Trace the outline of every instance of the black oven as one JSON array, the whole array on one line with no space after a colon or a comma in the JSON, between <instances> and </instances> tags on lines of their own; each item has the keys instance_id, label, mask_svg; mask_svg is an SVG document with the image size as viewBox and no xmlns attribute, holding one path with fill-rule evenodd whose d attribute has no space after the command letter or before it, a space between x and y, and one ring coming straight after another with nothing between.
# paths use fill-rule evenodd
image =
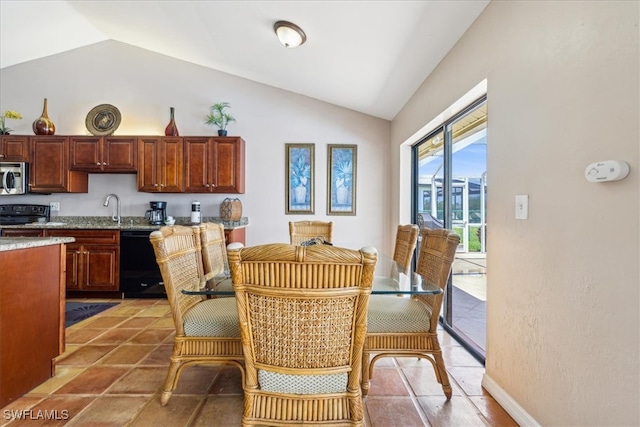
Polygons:
<instances>
[{"instance_id":1,"label":"black oven","mask_svg":"<svg viewBox=\"0 0 640 427\"><path fill-rule=\"evenodd\" d=\"M154 251L149 239L150 233L156 229L147 229L139 230L121 230L120 237L120 290L123 294L123 298L166 298L166 293L160 271L156 261Z\"/></svg>"},{"instance_id":2,"label":"black oven","mask_svg":"<svg viewBox=\"0 0 640 427\"><path fill-rule=\"evenodd\" d=\"M0 206L0 225L22 225L37 222L48 222L50 219L50 207L46 205L16 204L4 204Z\"/></svg>"}]
</instances>

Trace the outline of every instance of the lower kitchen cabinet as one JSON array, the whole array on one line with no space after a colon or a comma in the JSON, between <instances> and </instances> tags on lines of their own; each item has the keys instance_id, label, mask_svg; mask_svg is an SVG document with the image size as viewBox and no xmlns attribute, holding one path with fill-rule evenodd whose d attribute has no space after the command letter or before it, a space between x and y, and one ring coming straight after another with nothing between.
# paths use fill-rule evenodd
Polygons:
<instances>
[{"instance_id":1,"label":"lower kitchen cabinet","mask_svg":"<svg viewBox=\"0 0 640 427\"><path fill-rule=\"evenodd\" d=\"M47 235L54 237L75 237L75 242L66 245L66 263L67 267L66 278L66 291L119 291L120 232L118 230L47 230Z\"/></svg>"},{"instance_id":2,"label":"lower kitchen cabinet","mask_svg":"<svg viewBox=\"0 0 640 427\"><path fill-rule=\"evenodd\" d=\"M45 237L45 230L41 229L34 229L30 230L24 229L2 229L0 234L4 237Z\"/></svg>"}]
</instances>

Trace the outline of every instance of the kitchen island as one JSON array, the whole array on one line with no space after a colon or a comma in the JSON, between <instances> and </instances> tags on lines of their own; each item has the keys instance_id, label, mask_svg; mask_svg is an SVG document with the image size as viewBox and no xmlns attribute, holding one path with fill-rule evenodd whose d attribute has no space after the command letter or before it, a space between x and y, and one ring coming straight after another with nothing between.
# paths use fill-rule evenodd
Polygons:
<instances>
[{"instance_id":1,"label":"kitchen island","mask_svg":"<svg viewBox=\"0 0 640 427\"><path fill-rule=\"evenodd\" d=\"M65 303L65 243L74 242L71 238L11 237L0 239L0 407L3 407L53 376L55 372L55 358L65 351L64 309Z\"/></svg>"}]
</instances>

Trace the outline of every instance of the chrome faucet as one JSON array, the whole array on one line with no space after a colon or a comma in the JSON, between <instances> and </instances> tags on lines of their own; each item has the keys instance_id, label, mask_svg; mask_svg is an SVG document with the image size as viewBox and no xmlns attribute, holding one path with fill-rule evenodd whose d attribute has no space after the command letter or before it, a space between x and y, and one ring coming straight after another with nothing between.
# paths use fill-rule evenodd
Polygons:
<instances>
[{"instance_id":1,"label":"chrome faucet","mask_svg":"<svg viewBox=\"0 0 640 427\"><path fill-rule=\"evenodd\" d=\"M119 197L115 194L109 194L106 198L104 202L103 206L107 207L112 196L115 197L117 205L117 219L114 214L113 216L112 214L112 219L113 221L117 221L118 226L122 225L121 224L121 205Z\"/></svg>"}]
</instances>

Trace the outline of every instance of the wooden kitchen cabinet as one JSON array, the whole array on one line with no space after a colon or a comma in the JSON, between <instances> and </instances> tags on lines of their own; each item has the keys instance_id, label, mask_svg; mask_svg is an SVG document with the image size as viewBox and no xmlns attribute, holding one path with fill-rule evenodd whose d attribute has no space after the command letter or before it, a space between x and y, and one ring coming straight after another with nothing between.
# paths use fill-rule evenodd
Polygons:
<instances>
[{"instance_id":1,"label":"wooden kitchen cabinet","mask_svg":"<svg viewBox=\"0 0 640 427\"><path fill-rule=\"evenodd\" d=\"M157 192L178 193L184 191L183 167L183 139L180 137L138 137L138 191L147 192Z\"/></svg>"},{"instance_id":2,"label":"wooden kitchen cabinet","mask_svg":"<svg viewBox=\"0 0 640 427\"><path fill-rule=\"evenodd\" d=\"M45 237L45 229L2 229L0 232L3 237Z\"/></svg>"},{"instance_id":3,"label":"wooden kitchen cabinet","mask_svg":"<svg viewBox=\"0 0 640 427\"><path fill-rule=\"evenodd\" d=\"M5 162L28 162L30 159L30 153L29 136L0 135L0 161Z\"/></svg>"},{"instance_id":4,"label":"wooden kitchen cabinet","mask_svg":"<svg viewBox=\"0 0 640 427\"><path fill-rule=\"evenodd\" d=\"M66 244L66 291L119 291L120 234L118 230L74 230L70 229L54 230L49 229L46 233L47 236L58 237L75 237L75 242Z\"/></svg>"},{"instance_id":5,"label":"wooden kitchen cabinet","mask_svg":"<svg viewBox=\"0 0 640 427\"><path fill-rule=\"evenodd\" d=\"M31 160L29 184L29 191L36 193L88 193L88 173L69 170L69 138L64 136L35 136L30 138L30 156Z\"/></svg>"},{"instance_id":6,"label":"wooden kitchen cabinet","mask_svg":"<svg viewBox=\"0 0 640 427\"><path fill-rule=\"evenodd\" d=\"M184 148L185 192L190 193L245 193L245 173L244 169L245 157L245 141L239 137L184 137Z\"/></svg>"},{"instance_id":7,"label":"wooden kitchen cabinet","mask_svg":"<svg viewBox=\"0 0 640 427\"><path fill-rule=\"evenodd\" d=\"M70 170L93 172L130 173L135 173L137 170L137 137L115 136L69 136L70 150L70 155L69 166Z\"/></svg>"}]
</instances>

